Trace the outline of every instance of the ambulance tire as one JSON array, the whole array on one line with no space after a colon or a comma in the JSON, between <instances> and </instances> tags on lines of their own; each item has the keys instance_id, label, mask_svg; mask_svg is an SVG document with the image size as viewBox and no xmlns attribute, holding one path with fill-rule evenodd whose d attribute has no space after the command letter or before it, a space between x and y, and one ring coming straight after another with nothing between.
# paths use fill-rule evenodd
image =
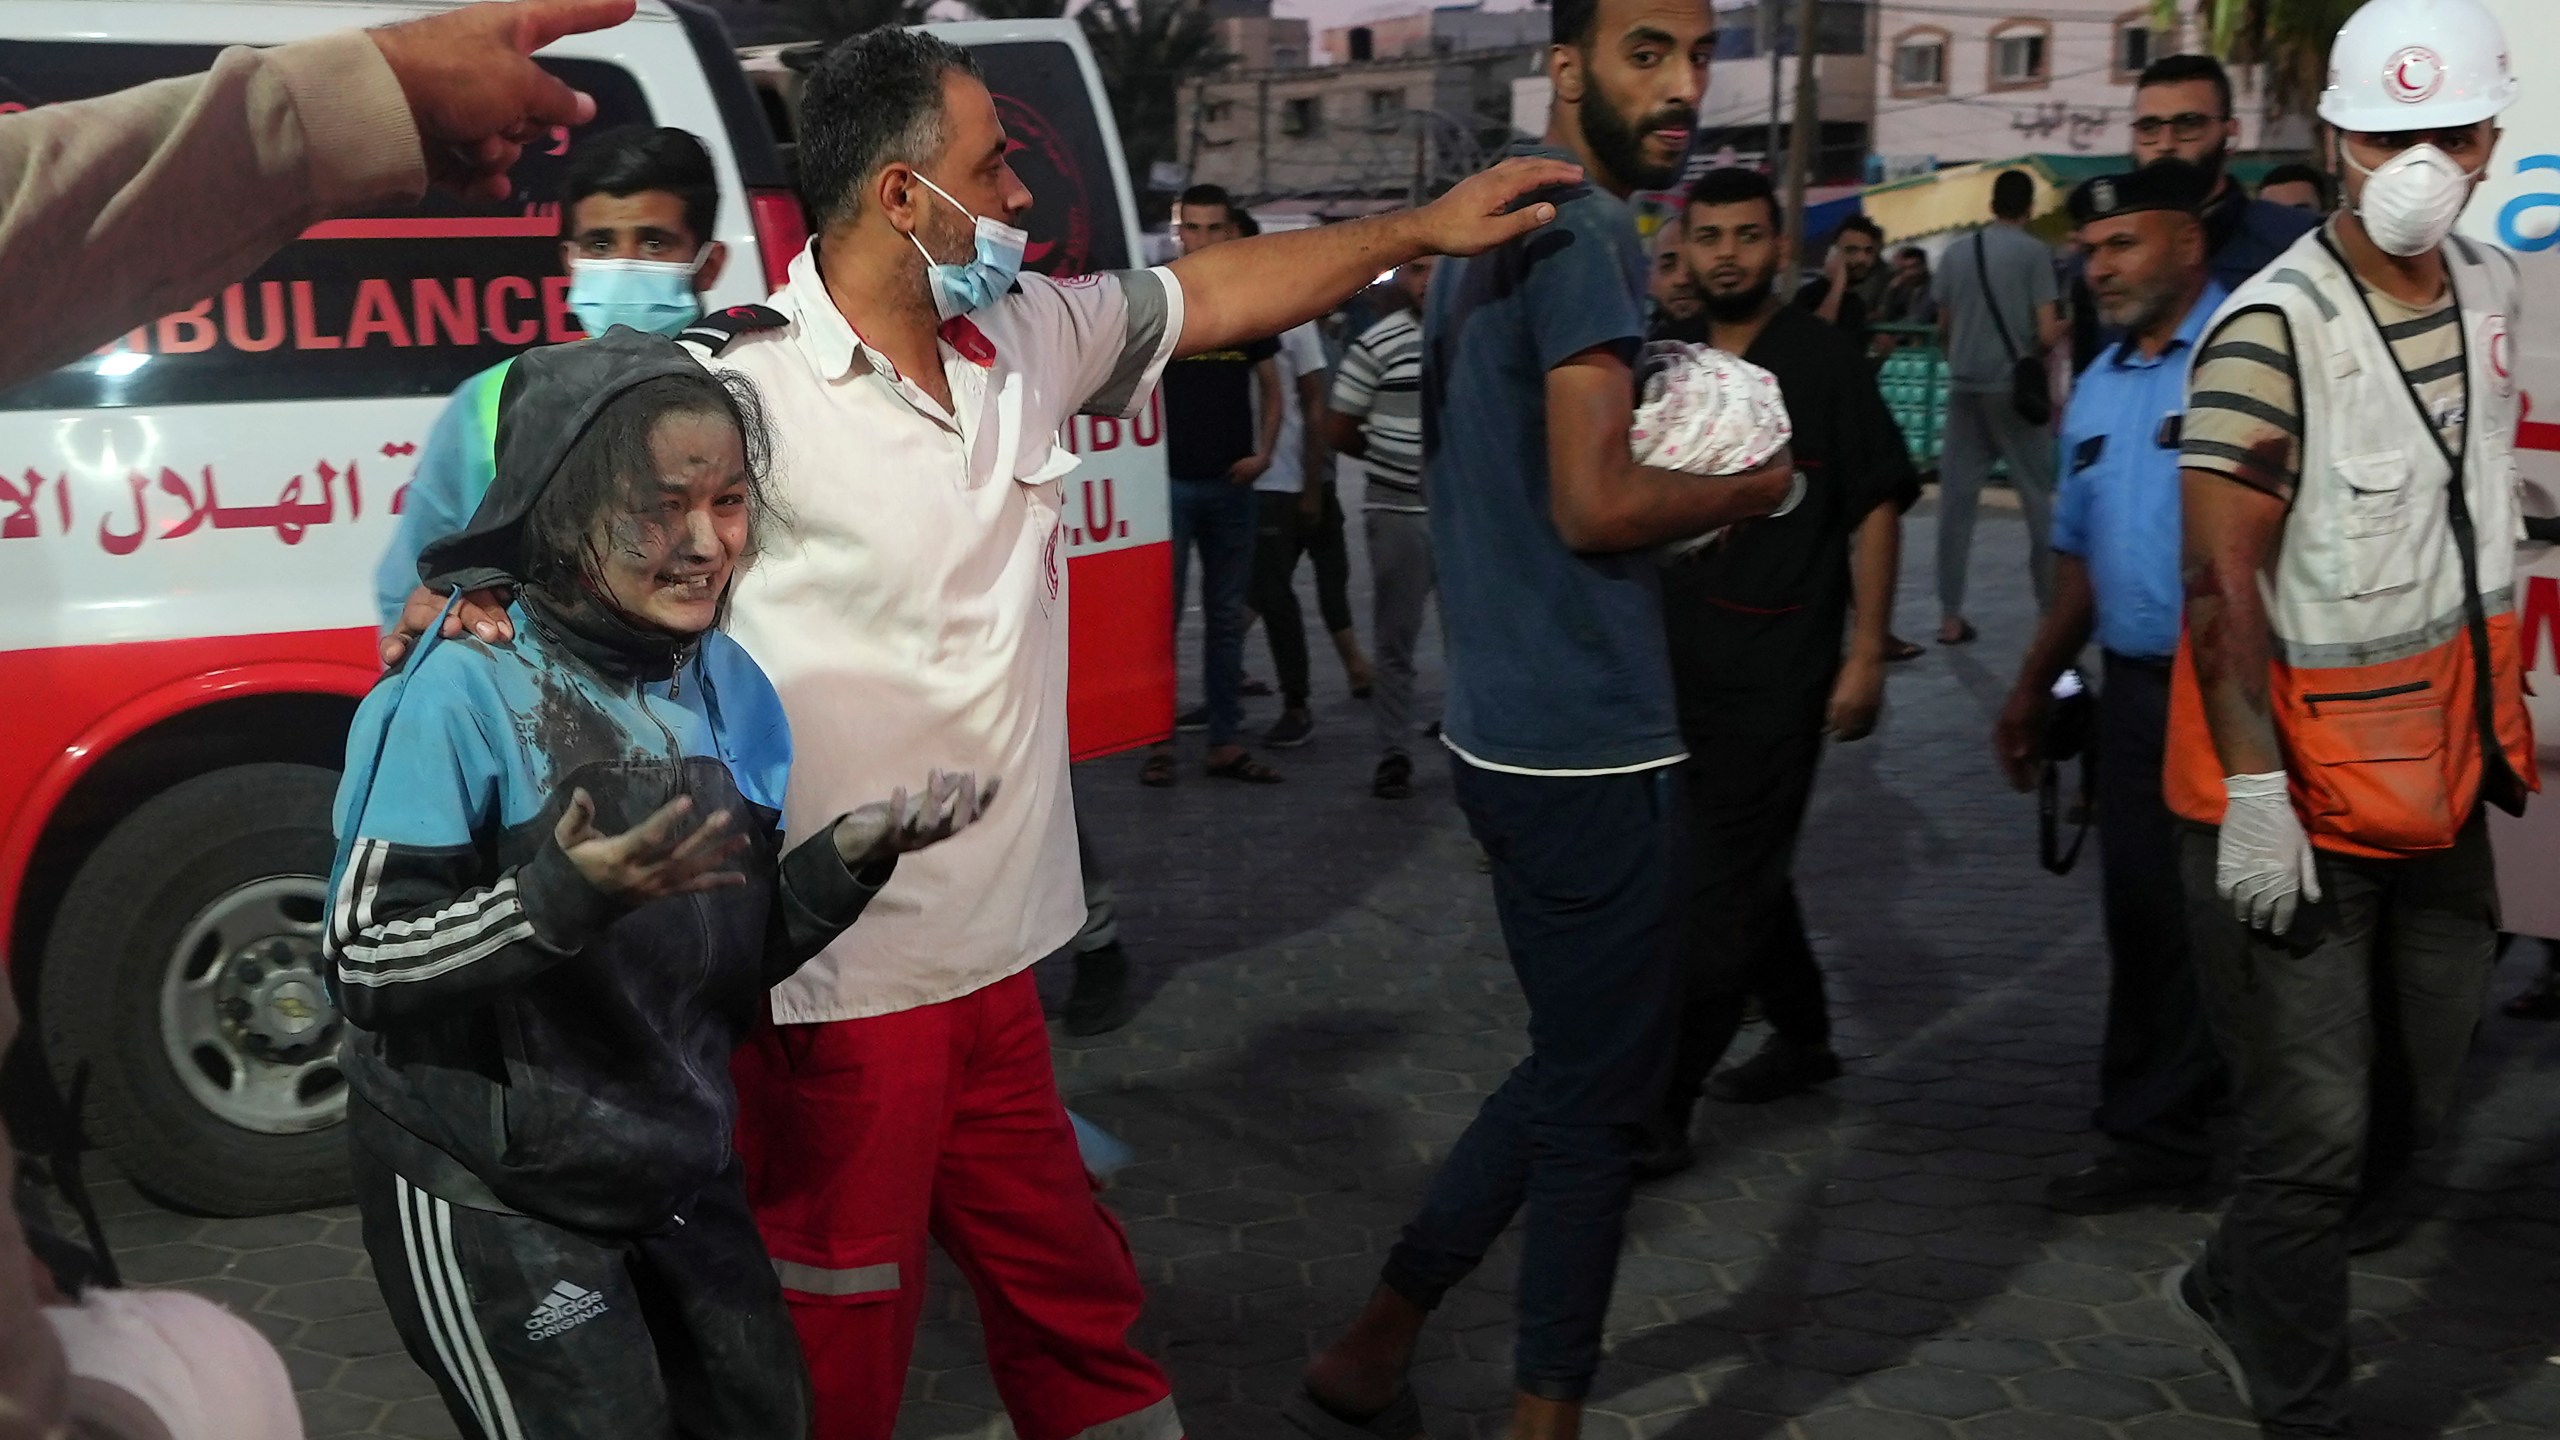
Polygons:
<instances>
[{"instance_id":1,"label":"ambulance tire","mask_svg":"<svg viewBox=\"0 0 2560 1440\"><path fill-rule=\"evenodd\" d=\"M50 1065L66 1096L83 1061L89 1069L80 1119L91 1147L104 1153L143 1193L181 1210L210 1215L265 1215L346 1202L353 1196L343 1112L344 1083L332 1063L343 1027L322 996L321 1024L300 1057L317 1089L298 1131L251 1127L221 1114L178 1071L178 1060L163 1036L164 997L177 965L177 946L235 896L279 891L299 928L293 944L316 950L317 910L334 853L331 820L337 773L312 766L266 762L223 769L180 783L146 802L109 832L73 877L53 926L40 981L40 1019Z\"/></svg>"}]
</instances>

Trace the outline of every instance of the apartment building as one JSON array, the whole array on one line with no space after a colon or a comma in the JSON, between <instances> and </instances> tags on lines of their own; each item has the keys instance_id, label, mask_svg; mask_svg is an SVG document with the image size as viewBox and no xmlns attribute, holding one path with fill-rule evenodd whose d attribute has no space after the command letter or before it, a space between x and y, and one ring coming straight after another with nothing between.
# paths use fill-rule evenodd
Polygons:
<instances>
[{"instance_id":1,"label":"apartment building","mask_svg":"<svg viewBox=\"0 0 2560 1440\"><path fill-rule=\"evenodd\" d=\"M1897 179L1961 163L2035 153L2103 156L2126 152L2135 81L2152 59L2179 51L2192 36L2156 28L2150 6L2137 0L2046 0L2004 16L1997 5L1878 2L1874 22L1879 58L1874 114L1872 180ZM2307 148L2309 124L2299 116L2275 117L2255 70L2235 72L2235 110L2242 122L2240 150Z\"/></svg>"}]
</instances>

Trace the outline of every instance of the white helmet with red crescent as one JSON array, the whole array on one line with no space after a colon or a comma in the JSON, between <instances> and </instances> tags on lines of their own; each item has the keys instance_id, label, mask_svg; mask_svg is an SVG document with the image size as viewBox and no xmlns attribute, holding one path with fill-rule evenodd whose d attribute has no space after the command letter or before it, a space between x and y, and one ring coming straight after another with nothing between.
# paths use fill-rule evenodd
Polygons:
<instances>
[{"instance_id":1,"label":"white helmet with red crescent","mask_svg":"<svg viewBox=\"0 0 2560 1440\"><path fill-rule=\"evenodd\" d=\"M2366 133L2402 132L2469 125L2496 116L2516 100L2518 89L2508 45L2498 21L2481 0L2369 0L2341 28L2331 48L2327 84L2318 104L2320 118L2342 130Z\"/></svg>"}]
</instances>

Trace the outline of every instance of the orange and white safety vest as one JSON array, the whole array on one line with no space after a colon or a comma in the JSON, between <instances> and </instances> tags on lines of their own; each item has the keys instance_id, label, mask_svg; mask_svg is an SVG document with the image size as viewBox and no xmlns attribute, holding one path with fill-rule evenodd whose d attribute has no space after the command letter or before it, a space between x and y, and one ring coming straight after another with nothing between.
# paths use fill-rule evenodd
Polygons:
<instances>
[{"instance_id":1,"label":"orange and white safety vest","mask_svg":"<svg viewBox=\"0 0 2560 1440\"><path fill-rule=\"evenodd\" d=\"M2386 858L2450 846L2483 797L2514 812L2538 785L2513 598L2515 544L2521 537L2514 365L2517 269L2509 254L2456 236L2444 250L2461 322L2468 392L2463 452L2452 456L2399 367L2360 286L2320 230L2313 230L2229 299L2217 320L2248 308L2280 308L2290 327L2303 407L2302 475L2271 573L2260 581L2274 638L2269 697L2296 808L2314 845L2341 854ZM2182 636L2174 672L2165 774L2166 800L2181 817L2218 826L2226 803L2224 775L2202 708L2190 636Z\"/></svg>"}]
</instances>

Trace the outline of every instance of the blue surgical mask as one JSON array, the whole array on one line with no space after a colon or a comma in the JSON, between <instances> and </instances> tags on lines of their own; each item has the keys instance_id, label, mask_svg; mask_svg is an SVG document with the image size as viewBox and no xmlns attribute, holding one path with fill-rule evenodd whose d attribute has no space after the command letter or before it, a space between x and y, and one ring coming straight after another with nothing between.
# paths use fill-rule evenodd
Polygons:
<instances>
[{"instance_id":1,"label":"blue surgical mask","mask_svg":"<svg viewBox=\"0 0 2560 1440\"><path fill-rule=\"evenodd\" d=\"M915 177L942 199L973 220L975 231L975 255L967 264L947 264L936 261L911 232L908 237L927 261L929 285L939 318L947 320L982 309L1013 288L1029 241L1026 231L972 213L920 173Z\"/></svg>"},{"instance_id":2,"label":"blue surgical mask","mask_svg":"<svg viewBox=\"0 0 2560 1440\"><path fill-rule=\"evenodd\" d=\"M599 335L616 325L672 338L700 317L703 308L694 283L711 250L707 244L691 263L630 259L572 259L568 303L589 335Z\"/></svg>"}]
</instances>

